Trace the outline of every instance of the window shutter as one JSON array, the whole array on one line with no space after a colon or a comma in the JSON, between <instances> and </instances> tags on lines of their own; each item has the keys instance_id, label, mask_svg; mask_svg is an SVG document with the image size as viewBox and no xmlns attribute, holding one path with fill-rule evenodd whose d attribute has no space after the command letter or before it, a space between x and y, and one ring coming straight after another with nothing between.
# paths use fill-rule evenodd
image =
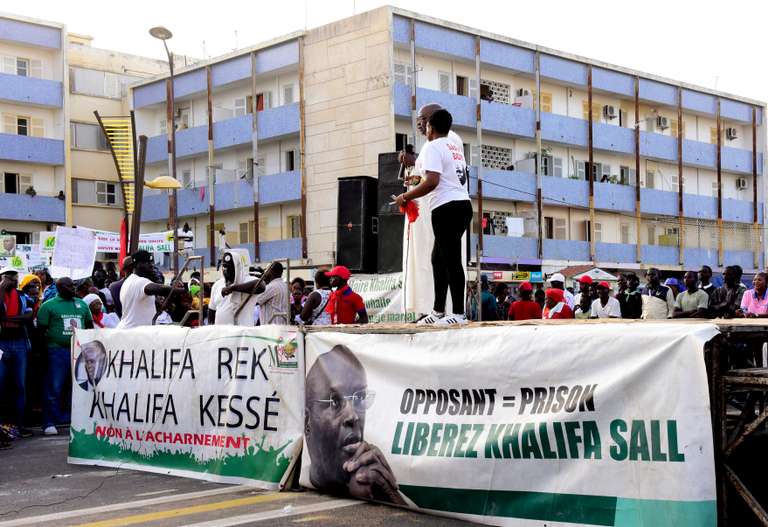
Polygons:
<instances>
[{"instance_id":1,"label":"window shutter","mask_svg":"<svg viewBox=\"0 0 768 527\"><path fill-rule=\"evenodd\" d=\"M2 71L3 73L15 75L16 73L16 58L11 56L2 56Z\"/></svg>"},{"instance_id":2,"label":"window shutter","mask_svg":"<svg viewBox=\"0 0 768 527\"><path fill-rule=\"evenodd\" d=\"M555 218L554 223L554 238L560 240L566 240L566 220L562 218Z\"/></svg>"},{"instance_id":3,"label":"window shutter","mask_svg":"<svg viewBox=\"0 0 768 527\"><path fill-rule=\"evenodd\" d=\"M547 93L542 91L541 96L541 111L543 112L552 113L552 93Z\"/></svg>"},{"instance_id":4,"label":"window shutter","mask_svg":"<svg viewBox=\"0 0 768 527\"><path fill-rule=\"evenodd\" d=\"M43 78L42 67L42 61L34 59L30 61L30 71L29 73L31 77L39 78Z\"/></svg>"},{"instance_id":5,"label":"window shutter","mask_svg":"<svg viewBox=\"0 0 768 527\"><path fill-rule=\"evenodd\" d=\"M717 145L717 127L711 127L710 130L710 143L716 145Z\"/></svg>"},{"instance_id":6,"label":"window shutter","mask_svg":"<svg viewBox=\"0 0 768 527\"><path fill-rule=\"evenodd\" d=\"M159 123L159 131L160 135L167 135L167 122L165 119L161 119Z\"/></svg>"},{"instance_id":7,"label":"window shutter","mask_svg":"<svg viewBox=\"0 0 768 527\"><path fill-rule=\"evenodd\" d=\"M294 104L294 84L283 85L283 105Z\"/></svg>"},{"instance_id":8,"label":"window shutter","mask_svg":"<svg viewBox=\"0 0 768 527\"><path fill-rule=\"evenodd\" d=\"M246 113L250 113L247 109L246 104L247 98L234 98L234 116L237 117L246 115Z\"/></svg>"},{"instance_id":9,"label":"window shutter","mask_svg":"<svg viewBox=\"0 0 768 527\"><path fill-rule=\"evenodd\" d=\"M31 118L31 135L35 137L44 137L45 135L44 120L36 118Z\"/></svg>"},{"instance_id":10,"label":"window shutter","mask_svg":"<svg viewBox=\"0 0 768 527\"><path fill-rule=\"evenodd\" d=\"M264 109L269 109L273 107L272 104L272 91L268 91L264 93Z\"/></svg>"},{"instance_id":11,"label":"window shutter","mask_svg":"<svg viewBox=\"0 0 768 527\"><path fill-rule=\"evenodd\" d=\"M597 242L601 242L602 240L602 224L598 222L595 222L595 227L594 231L595 235L595 241Z\"/></svg>"},{"instance_id":12,"label":"window shutter","mask_svg":"<svg viewBox=\"0 0 768 527\"><path fill-rule=\"evenodd\" d=\"M557 158L553 158L553 175L556 177L563 177L563 162L562 158L556 157Z\"/></svg>"},{"instance_id":13,"label":"window shutter","mask_svg":"<svg viewBox=\"0 0 768 527\"><path fill-rule=\"evenodd\" d=\"M17 125L16 116L12 114L3 113L3 132L9 134L17 134Z\"/></svg>"},{"instance_id":14,"label":"window shutter","mask_svg":"<svg viewBox=\"0 0 768 527\"><path fill-rule=\"evenodd\" d=\"M396 62L394 65L394 77L395 83L407 84L406 71L406 65L402 63Z\"/></svg>"},{"instance_id":15,"label":"window shutter","mask_svg":"<svg viewBox=\"0 0 768 527\"><path fill-rule=\"evenodd\" d=\"M629 225L627 224L621 224L620 229L621 244L628 244L630 243L629 238L630 233L629 230Z\"/></svg>"},{"instance_id":16,"label":"window shutter","mask_svg":"<svg viewBox=\"0 0 768 527\"><path fill-rule=\"evenodd\" d=\"M438 72L439 78L439 91L446 93L451 93L451 75L446 72Z\"/></svg>"},{"instance_id":17,"label":"window shutter","mask_svg":"<svg viewBox=\"0 0 768 527\"><path fill-rule=\"evenodd\" d=\"M478 91L477 80L475 79L469 79L469 96L472 98L478 99Z\"/></svg>"},{"instance_id":18,"label":"window shutter","mask_svg":"<svg viewBox=\"0 0 768 527\"><path fill-rule=\"evenodd\" d=\"M33 186L32 175L30 174L19 174L19 180L18 191L20 194L26 192L27 189Z\"/></svg>"}]
</instances>

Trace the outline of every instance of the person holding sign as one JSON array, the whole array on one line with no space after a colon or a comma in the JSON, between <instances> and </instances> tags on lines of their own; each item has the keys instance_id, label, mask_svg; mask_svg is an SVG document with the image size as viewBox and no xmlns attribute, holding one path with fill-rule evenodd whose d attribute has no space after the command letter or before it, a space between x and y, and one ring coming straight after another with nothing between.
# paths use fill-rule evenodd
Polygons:
<instances>
[{"instance_id":1,"label":"person holding sign","mask_svg":"<svg viewBox=\"0 0 768 527\"><path fill-rule=\"evenodd\" d=\"M426 178L416 187L396 197L395 202L404 208L408 201L429 195L432 228L435 238L432 253L433 283L435 296L432 313L418 322L422 324L450 325L466 324L467 320L464 313L465 273L462 258L462 237L469 227L473 212L466 184L468 175L462 148L448 138L452 123L452 116L448 111L441 109L432 113L427 122L427 137L429 141L424 147L419 157L423 158L422 167ZM450 288L453 314L446 314L446 298Z\"/></svg>"},{"instance_id":2,"label":"person holding sign","mask_svg":"<svg viewBox=\"0 0 768 527\"><path fill-rule=\"evenodd\" d=\"M120 300L123 316L116 328L123 329L152 325L156 310L154 296L167 296L173 292L178 293L184 289L178 288L174 289L169 286L158 284L150 279L155 276L152 254L147 251L139 250L131 256L134 267L133 274L127 277L120 290Z\"/></svg>"},{"instance_id":3,"label":"person holding sign","mask_svg":"<svg viewBox=\"0 0 768 527\"><path fill-rule=\"evenodd\" d=\"M76 329L89 329L93 327L91 311L84 301L76 297L75 286L71 278L65 277L57 281L57 296L42 305L38 313L38 328L46 337L48 356L48 367L45 381L43 407L43 430L45 435L57 435L56 423L69 421L68 416L60 413L61 395L67 378L71 377L70 354L71 338Z\"/></svg>"}]
</instances>

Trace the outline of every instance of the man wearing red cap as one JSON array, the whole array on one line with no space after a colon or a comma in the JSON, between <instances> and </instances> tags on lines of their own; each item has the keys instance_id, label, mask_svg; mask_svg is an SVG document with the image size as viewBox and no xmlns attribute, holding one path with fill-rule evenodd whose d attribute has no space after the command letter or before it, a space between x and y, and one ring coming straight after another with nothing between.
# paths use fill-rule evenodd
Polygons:
<instances>
[{"instance_id":1,"label":"man wearing red cap","mask_svg":"<svg viewBox=\"0 0 768 527\"><path fill-rule=\"evenodd\" d=\"M524 281L519 285L518 290L520 299L512 303L509 310L508 320L521 320L542 319L542 310L538 303L532 300L533 288L530 282Z\"/></svg>"},{"instance_id":2,"label":"man wearing red cap","mask_svg":"<svg viewBox=\"0 0 768 527\"><path fill-rule=\"evenodd\" d=\"M335 325L340 324L367 324L369 320L364 302L361 296L356 293L349 287L348 282L351 274L348 268L344 266L337 266L325 274L331 279L331 286L334 290L328 302L327 310L331 316L331 323Z\"/></svg>"},{"instance_id":3,"label":"man wearing red cap","mask_svg":"<svg viewBox=\"0 0 768 527\"><path fill-rule=\"evenodd\" d=\"M574 298L574 305L577 306L581 304L581 300L583 295L589 296L590 300L589 305L597 298L593 279L588 275L583 275L578 279L579 287L579 293L576 294Z\"/></svg>"},{"instance_id":4,"label":"man wearing red cap","mask_svg":"<svg viewBox=\"0 0 768 527\"><path fill-rule=\"evenodd\" d=\"M546 290L545 297L545 306L543 310L542 317L544 319L573 319L574 317L573 311L566 302L563 290L552 287L552 288Z\"/></svg>"},{"instance_id":5,"label":"man wearing red cap","mask_svg":"<svg viewBox=\"0 0 768 527\"><path fill-rule=\"evenodd\" d=\"M606 281L602 281L597 284L598 297L592 304L590 318L621 318L621 307L619 301L610 295L611 291L611 285Z\"/></svg>"}]
</instances>

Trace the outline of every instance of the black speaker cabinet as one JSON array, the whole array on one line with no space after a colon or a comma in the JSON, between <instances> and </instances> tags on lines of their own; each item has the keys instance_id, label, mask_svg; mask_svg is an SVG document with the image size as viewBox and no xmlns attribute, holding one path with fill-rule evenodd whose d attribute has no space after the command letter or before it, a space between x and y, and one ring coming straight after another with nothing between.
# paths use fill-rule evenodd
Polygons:
<instances>
[{"instance_id":1,"label":"black speaker cabinet","mask_svg":"<svg viewBox=\"0 0 768 527\"><path fill-rule=\"evenodd\" d=\"M404 192L405 188L402 181L398 179L400 167L400 164L397 159L398 152L379 154L378 165L378 214L391 214L397 212L397 207L389 204L392 201L391 196L400 194Z\"/></svg>"},{"instance_id":2,"label":"black speaker cabinet","mask_svg":"<svg viewBox=\"0 0 768 527\"><path fill-rule=\"evenodd\" d=\"M339 178L338 203L337 250L337 264L347 266L352 272L365 273L375 273L377 269L377 234L375 222L377 210L377 193L378 187L376 178L365 176Z\"/></svg>"}]
</instances>

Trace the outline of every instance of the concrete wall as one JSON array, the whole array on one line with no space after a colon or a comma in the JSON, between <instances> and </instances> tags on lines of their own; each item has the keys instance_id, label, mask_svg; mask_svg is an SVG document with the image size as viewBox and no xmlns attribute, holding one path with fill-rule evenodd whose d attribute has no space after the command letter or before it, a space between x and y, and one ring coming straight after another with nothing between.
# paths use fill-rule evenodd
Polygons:
<instances>
[{"instance_id":1,"label":"concrete wall","mask_svg":"<svg viewBox=\"0 0 768 527\"><path fill-rule=\"evenodd\" d=\"M392 110L392 81L391 74L392 52L389 9L379 9L312 30L306 35L304 52L305 74L304 82L306 147L305 156L307 199L307 231L309 256L314 264L332 263L336 245L337 201L337 177L365 175L377 176L378 153L394 150L395 131Z\"/></svg>"}]
</instances>

